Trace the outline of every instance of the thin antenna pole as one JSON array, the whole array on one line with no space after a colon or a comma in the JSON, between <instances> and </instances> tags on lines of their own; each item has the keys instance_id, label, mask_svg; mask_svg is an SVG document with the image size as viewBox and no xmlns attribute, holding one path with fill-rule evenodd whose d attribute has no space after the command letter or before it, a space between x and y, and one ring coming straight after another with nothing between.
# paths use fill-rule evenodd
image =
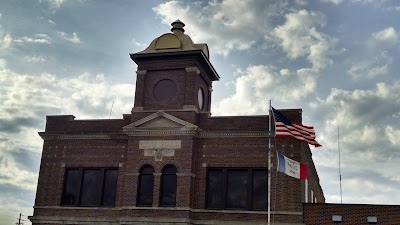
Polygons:
<instances>
[{"instance_id":1,"label":"thin antenna pole","mask_svg":"<svg viewBox=\"0 0 400 225\"><path fill-rule=\"evenodd\" d=\"M268 225L270 225L271 209L270 210L271 194L271 155L271 134L272 128L271 119L272 115L271 110L271 99L269 102L269 124L268 143Z\"/></svg>"},{"instance_id":2,"label":"thin antenna pole","mask_svg":"<svg viewBox=\"0 0 400 225\"><path fill-rule=\"evenodd\" d=\"M113 108L114 100L113 99L111 109L110 108L109 120L111 117L112 110Z\"/></svg>"},{"instance_id":3,"label":"thin antenna pole","mask_svg":"<svg viewBox=\"0 0 400 225\"><path fill-rule=\"evenodd\" d=\"M340 140L339 136L340 138L339 131L339 125L338 128L338 146L339 162L339 173L340 187L340 191L341 205L342 203L342 185L341 170L341 162L340 149L340 145L339 138Z\"/></svg>"},{"instance_id":4,"label":"thin antenna pole","mask_svg":"<svg viewBox=\"0 0 400 225\"><path fill-rule=\"evenodd\" d=\"M23 225L22 221L25 221L21 218L22 216L22 214L20 213L18 221L19 222L15 224L18 225Z\"/></svg>"}]
</instances>

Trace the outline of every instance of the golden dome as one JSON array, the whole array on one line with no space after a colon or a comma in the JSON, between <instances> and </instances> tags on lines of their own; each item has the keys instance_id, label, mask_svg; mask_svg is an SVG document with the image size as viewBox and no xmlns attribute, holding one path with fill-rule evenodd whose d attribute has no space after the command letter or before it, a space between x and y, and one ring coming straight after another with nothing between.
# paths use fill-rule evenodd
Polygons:
<instances>
[{"instance_id":1,"label":"golden dome","mask_svg":"<svg viewBox=\"0 0 400 225\"><path fill-rule=\"evenodd\" d=\"M184 29L182 28L186 25L179 19L171 23L172 27L171 29L172 33L167 33L160 36L154 39L151 43L146 49L142 51L137 53L138 54L154 53L171 52L189 51L196 50L202 50L205 55L209 60L209 52L207 44L203 43L197 44L193 43L192 39L188 35L184 34Z\"/></svg>"}]
</instances>

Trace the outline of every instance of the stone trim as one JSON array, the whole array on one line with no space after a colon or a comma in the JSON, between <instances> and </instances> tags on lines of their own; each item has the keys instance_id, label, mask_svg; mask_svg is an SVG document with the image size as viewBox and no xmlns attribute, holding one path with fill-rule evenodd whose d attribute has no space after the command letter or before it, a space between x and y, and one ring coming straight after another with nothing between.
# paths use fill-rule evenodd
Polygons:
<instances>
[{"instance_id":1,"label":"stone trim","mask_svg":"<svg viewBox=\"0 0 400 225\"><path fill-rule=\"evenodd\" d=\"M85 210L117 210L115 211L124 210L136 210L134 209L143 210L157 210L180 211L190 211L196 213L218 213L241 214L255 214L266 215L269 213L266 211L259 211L237 210L219 210L199 209L195 209L188 207L143 207L133 206L111 207L79 207L59 206L33 206L34 209L54 209L58 210L63 209L68 210L66 209ZM289 215L302 216L304 212L282 211L271 211L271 214L278 215Z\"/></svg>"},{"instance_id":2,"label":"stone trim","mask_svg":"<svg viewBox=\"0 0 400 225\"><path fill-rule=\"evenodd\" d=\"M156 131L132 131L127 134L130 136L161 136L180 135L195 135L198 133L195 131L190 131L166 130L158 130L160 131L154 130Z\"/></svg>"},{"instance_id":3,"label":"stone trim","mask_svg":"<svg viewBox=\"0 0 400 225\"><path fill-rule=\"evenodd\" d=\"M197 113L199 113L198 108L194 105L184 105L183 107L183 111L193 111Z\"/></svg>"},{"instance_id":4,"label":"stone trim","mask_svg":"<svg viewBox=\"0 0 400 225\"><path fill-rule=\"evenodd\" d=\"M185 68L186 72L190 73L188 72L195 72L198 76L200 73L200 69L199 71L198 67L187 67Z\"/></svg>"},{"instance_id":5,"label":"stone trim","mask_svg":"<svg viewBox=\"0 0 400 225\"><path fill-rule=\"evenodd\" d=\"M98 140L121 139L128 139L128 136L159 136L182 135L193 135L199 138L225 138L250 137L273 137L273 134L269 135L269 132L256 131L244 132L231 132L227 131L217 132L211 132L200 130L194 130L190 129L186 130L174 130L144 130L126 131L126 134L66 134L50 133L40 132L39 134L43 140L64 140L68 139L73 140L80 140L84 139L89 140L100 139Z\"/></svg>"},{"instance_id":6,"label":"stone trim","mask_svg":"<svg viewBox=\"0 0 400 225\"><path fill-rule=\"evenodd\" d=\"M195 225L242 225L244 221L230 221L208 220L193 220L189 218L181 218L159 217L118 217L114 218L110 217L71 217L33 216L29 216L28 219L35 223L56 224L72 223L75 224L83 224L94 223L100 225L114 225L131 224L135 225L142 224L170 224ZM262 222L258 221L256 222L246 221L246 225L266 225L268 222ZM302 223L279 223L273 222L272 225L305 225Z\"/></svg>"},{"instance_id":7,"label":"stone trim","mask_svg":"<svg viewBox=\"0 0 400 225\"><path fill-rule=\"evenodd\" d=\"M51 140L70 139L107 139L105 140L112 139L128 139L128 136L124 134L65 134L55 133L39 132L39 134L42 138L44 140Z\"/></svg>"},{"instance_id":8,"label":"stone trim","mask_svg":"<svg viewBox=\"0 0 400 225\"><path fill-rule=\"evenodd\" d=\"M260 131L240 132L234 132L226 131L216 132L214 131L210 132L202 130L197 130L197 125L196 128L192 127L184 127L190 129L180 130L173 130L175 129L168 130L132 130L126 131L125 130L126 134L67 134L51 133L39 132L39 134L43 140L64 140L68 139L73 140L80 140L84 139L89 140L100 139L98 140L121 139L128 139L128 136L158 136L181 135L193 135L199 138L227 138L231 137L235 138L240 137L273 137L272 133Z\"/></svg>"},{"instance_id":9,"label":"stone trim","mask_svg":"<svg viewBox=\"0 0 400 225\"><path fill-rule=\"evenodd\" d=\"M123 127L123 132L129 136L156 136L177 135L195 135L199 128L195 125L190 123L171 115L166 113L163 111L158 111L146 117L139 120L128 125ZM153 127L148 128L139 126L161 117L164 118L175 123L180 125L180 127L172 127L166 130L162 129L158 130Z\"/></svg>"},{"instance_id":10,"label":"stone trim","mask_svg":"<svg viewBox=\"0 0 400 225\"><path fill-rule=\"evenodd\" d=\"M162 117L163 117L172 121L188 128L192 128L193 129L197 128L197 126L171 115L166 113L163 111L157 111L157 112L150 115L137 121L130 124L124 127L123 128L124 131L128 131L133 128L134 128L157 118Z\"/></svg>"},{"instance_id":11,"label":"stone trim","mask_svg":"<svg viewBox=\"0 0 400 225\"><path fill-rule=\"evenodd\" d=\"M271 131L271 133L267 131L259 131L239 132L234 132L226 131L216 132L214 131L210 132L202 130L200 130L198 136L200 138L211 138L230 137L274 137L273 133Z\"/></svg>"},{"instance_id":12,"label":"stone trim","mask_svg":"<svg viewBox=\"0 0 400 225\"><path fill-rule=\"evenodd\" d=\"M191 173L176 173L177 176L182 177L195 177L195 174Z\"/></svg>"},{"instance_id":13,"label":"stone trim","mask_svg":"<svg viewBox=\"0 0 400 225\"><path fill-rule=\"evenodd\" d=\"M137 75L145 75L147 72L147 70L138 70L136 71Z\"/></svg>"}]
</instances>

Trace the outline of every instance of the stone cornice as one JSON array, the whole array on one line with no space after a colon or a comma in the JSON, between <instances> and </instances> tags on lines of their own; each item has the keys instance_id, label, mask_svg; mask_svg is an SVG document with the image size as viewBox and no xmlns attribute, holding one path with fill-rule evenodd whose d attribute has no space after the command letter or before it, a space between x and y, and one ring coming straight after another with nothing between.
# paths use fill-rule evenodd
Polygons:
<instances>
[{"instance_id":1,"label":"stone cornice","mask_svg":"<svg viewBox=\"0 0 400 225\"><path fill-rule=\"evenodd\" d=\"M135 130L125 131L125 134L119 133L107 133L91 134L79 133L71 134L52 132L39 132L39 134L43 140L63 140L72 139L79 140L84 139L89 140L93 140L97 139L101 140L118 139L128 139L129 136L159 136L182 135L191 135L200 138L238 138L255 137L264 138L273 137L273 134L269 135L269 132L257 131L245 131L241 132L231 131L214 131L196 130L186 129L184 127L179 129L139 129Z\"/></svg>"},{"instance_id":2,"label":"stone cornice","mask_svg":"<svg viewBox=\"0 0 400 225\"><path fill-rule=\"evenodd\" d=\"M271 134L267 131L221 131L205 131L203 130L199 132L198 137L201 138L216 138L235 137L273 137L273 134Z\"/></svg>"},{"instance_id":3,"label":"stone cornice","mask_svg":"<svg viewBox=\"0 0 400 225\"><path fill-rule=\"evenodd\" d=\"M42 138L44 140L53 140L74 139L87 139L91 140L96 139L103 139L101 140L107 139L105 140L112 139L128 139L128 137L126 134L116 133L104 133L94 134L96 133L91 134L87 134L81 133L82 134L77 133L73 134L60 133L54 132L39 132L39 134Z\"/></svg>"},{"instance_id":4,"label":"stone cornice","mask_svg":"<svg viewBox=\"0 0 400 225\"><path fill-rule=\"evenodd\" d=\"M111 211L120 210L157 210L180 211L187 211L203 213L218 213L241 214L267 214L267 211L260 211L256 210L252 211L248 210L225 210L203 209L195 209L188 207L143 207L133 206L111 207L93 207L61 206L34 206L33 209L40 209L71 210L71 209L78 210L107 210ZM271 211L271 214L280 215L295 215L300 216L304 213L300 211Z\"/></svg>"}]
</instances>

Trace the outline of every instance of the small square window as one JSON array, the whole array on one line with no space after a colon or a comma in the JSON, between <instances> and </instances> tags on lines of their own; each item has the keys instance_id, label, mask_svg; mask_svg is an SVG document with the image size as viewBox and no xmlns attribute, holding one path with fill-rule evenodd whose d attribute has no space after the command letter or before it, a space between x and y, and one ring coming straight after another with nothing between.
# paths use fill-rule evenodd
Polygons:
<instances>
[{"instance_id":1,"label":"small square window","mask_svg":"<svg viewBox=\"0 0 400 225\"><path fill-rule=\"evenodd\" d=\"M370 223L377 223L377 217L375 216L368 216L367 218L367 222Z\"/></svg>"},{"instance_id":2,"label":"small square window","mask_svg":"<svg viewBox=\"0 0 400 225\"><path fill-rule=\"evenodd\" d=\"M332 217L332 221L335 222L342 222L342 216L340 215L333 215Z\"/></svg>"}]
</instances>

